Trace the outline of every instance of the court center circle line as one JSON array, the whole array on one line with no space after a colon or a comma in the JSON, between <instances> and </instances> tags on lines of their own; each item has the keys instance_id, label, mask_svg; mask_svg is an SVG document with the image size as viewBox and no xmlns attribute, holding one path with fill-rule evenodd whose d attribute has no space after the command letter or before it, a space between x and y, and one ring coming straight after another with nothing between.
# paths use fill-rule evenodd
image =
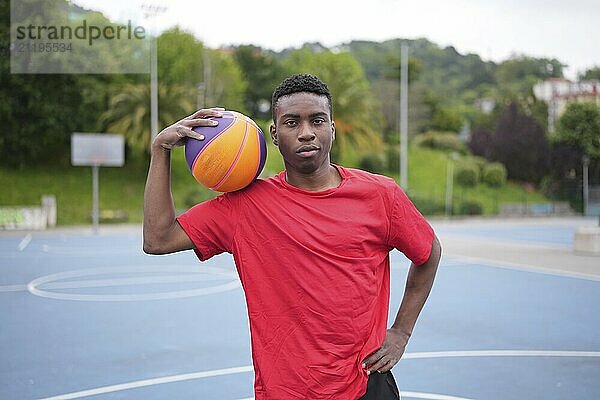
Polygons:
<instances>
[{"instance_id":1,"label":"court center circle line","mask_svg":"<svg viewBox=\"0 0 600 400\"><path fill-rule=\"evenodd\" d=\"M72 246L62 246L43 244L41 247L41 252L49 254L65 256L90 256L105 255L107 251L100 249L84 249L80 247ZM123 246L111 247L110 254L143 254L141 247L135 243L129 246Z\"/></svg>"},{"instance_id":2,"label":"court center circle line","mask_svg":"<svg viewBox=\"0 0 600 400\"><path fill-rule=\"evenodd\" d=\"M33 280L27 284L27 290L32 294L40 297L63 300L86 301L137 301L170 299L192 297L218 293L236 289L241 285L235 273L212 267L205 267L163 266L115 267L93 268L61 272L40 277ZM197 276L192 276L190 281L208 280L208 273L229 281L220 285L193 289L154 293L132 294L87 294L54 292L40 287L46 285L50 288L67 288L72 289L93 287L95 283L97 287L120 286L134 283L135 278L121 278L63 282L56 282L65 279L110 274L141 273L186 273ZM138 284L180 282L183 277L176 275L152 277L140 277Z\"/></svg>"},{"instance_id":3,"label":"court center circle line","mask_svg":"<svg viewBox=\"0 0 600 400\"><path fill-rule=\"evenodd\" d=\"M249 364L248 366L237 367L183 374L135 381L74 392L56 396L38 399L39 400L67 400L120 391L136 388L168 383L241 373L252 372L254 368ZM424 359L454 357L518 357L522 356L533 357L600 357L600 351L563 351L541 350L473 350L469 351L449 351L405 353L402 358L405 359ZM435 400L471 400L469 399L449 396L450 397L417 397ZM417 392L401 392L423 395L428 395L425 393L420 394ZM434 396L448 396L446 395L442 395L430 394ZM410 397L407 393L405 397Z\"/></svg>"}]
</instances>

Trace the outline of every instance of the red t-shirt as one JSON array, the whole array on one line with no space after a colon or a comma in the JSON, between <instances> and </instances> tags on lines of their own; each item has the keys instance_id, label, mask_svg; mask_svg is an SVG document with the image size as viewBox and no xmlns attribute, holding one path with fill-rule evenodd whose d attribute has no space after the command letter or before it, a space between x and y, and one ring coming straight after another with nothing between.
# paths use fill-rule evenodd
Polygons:
<instances>
[{"instance_id":1,"label":"red t-shirt","mask_svg":"<svg viewBox=\"0 0 600 400\"><path fill-rule=\"evenodd\" d=\"M393 179L357 170L337 166L343 180L337 188L316 192L305 191L286 183L284 172L272 178L257 181L245 189L221 195L212 200L196 205L177 219L196 247L196 254L202 261L222 252L232 253L245 292L250 324L255 381L255 400L325 399L354 400L365 394L367 375L361 366L362 360L381 346L386 335L389 299L389 251L396 247L418 266L428 260L433 239L433 230Z\"/></svg>"}]
</instances>

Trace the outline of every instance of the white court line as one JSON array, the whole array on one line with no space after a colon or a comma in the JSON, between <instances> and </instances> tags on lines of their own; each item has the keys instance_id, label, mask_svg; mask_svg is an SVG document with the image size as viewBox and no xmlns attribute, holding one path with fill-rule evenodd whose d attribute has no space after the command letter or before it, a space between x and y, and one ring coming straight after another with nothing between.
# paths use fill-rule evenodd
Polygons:
<instances>
[{"instance_id":1,"label":"white court line","mask_svg":"<svg viewBox=\"0 0 600 400\"><path fill-rule=\"evenodd\" d=\"M55 289L72 289L93 288L108 287L127 286L170 283L190 283L222 280L226 279L237 278L234 276L204 276L198 272L197 276L192 276L196 274L189 274L185 276L172 276L140 277L104 279L88 280L80 280L40 284L44 290ZM6 292L28 290L28 284L17 284L11 285L0 286L0 292Z\"/></svg>"},{"instance_id":2,"label":"white court line","mask_svg":"<svg viewBox=\"0 0 600 400\"><path fill-rule=\"evenodd\" d=\"M174 382L190 380L216 376L226 375L249 372L253 371L252 365L230 368L177 375L142 380L107 386L40 399L37 400L64 400L75 399L99 394L108 393L142 387ZM472 351L457 351L423 352L407 353L403 355L402 359L420 359L454 357L513 357L526 356L549 357L600 357L600 351L560 351L538 350L474 350ZM435 394L412 392L401 392L403 396L435 400L471 400L464 398L456 397L439 394ZM250 400L251 398L241 400ZM423 397L428 395L431 397Z\"/></svg>"},{"instance_id":3,"label":"white court line","mask_svg":"<svg viewBox=\"0 0 600 400\"><path fill-rule=\"evenodd\" d=\"M154 385L190 380L202 378L241 373L254 371L252 366L245 366L200 372L149 379L136 381L120 384L102 387L76 392L40 399L38 400L66 400L97 395L136 388Z\"/></svg>"},{"instance_id":4,"label":"white court line","mask_svg":"<svg viewBox=\"0 0 600 400\"><path fill-rule=\"evenodd\" d=\"M50 246L45 243L42 247L42 252L52 254L68 256L103 256L107 254L107 250L97 249L88 249L65 247ZM141 245L134 245L127 247L114 247L110 249L110 255L123 254L144 254Z\"/></svg>"},{"instance_id":5,"label":"white court line","mask_svg":"<svg viewBox=\"0 0 600 400\"><path fill-rule=\"evenodd\" d=\"M441 358L466 357L600 357L600 351L561 351L539 350L475 350L471 351L451 351L429 352L421 352L407 353L403 355L402 359L418 359Z\"/></svg>"},{"instance_id":6,"label":"white court line","mask_svg":"<svg viewBox=\"0 0 600 400\"><path fill-rule=\"evenodd\" d=\"M31 234L27 234L21 241L17 249L20 253L21 252L28 246L32 239L32 235Z\"/></svg>"},{"instance_id":7,"label":"white court line","mask_svg":"<svg viewBox=\"0 0 600 400\"><path fill-rule=\"evenodd\" d=\"M28 291L32 294L41 297L64 300L87 301L135 301L171 299L200 296L219 293L240 288L241 284L236 273L213 267L204 267L173 265L164 265L160 266L137 266L93 268L61 272L36 278L27 284L0 285L0 293L7 292ZM207 282L213 281L226 281L225 283L213 286L163 292L131 294L103 294L54 292L51 290L92 288L160 284L173 284ZM130 273L141 274L161 274L154 276L136 276L120 278L115 278L68 280L66 279L112 274L132 274ZM168 273L177 275L164 275Z\"/></svg>"},{"instance_id":8,"label":"white court line","mask_svg":"<svg viewBox=\"0 0 600 400\"><path fill-rule=\"evenodd\" d=\"M531 265L483 258L447 254L447 256L454 260L461 260L468 263L475 264L481 264L492 267L538 273L549 275L581 279L596 281L600 281L600 276L563 270L532 266Z\"/></svg>"},{"instance_id":9,"label":"white court line","mask_svg":"<svg viewBox=\"0 0 600 400\"><path fill-rule=\"evenodd\" d=\"M416 398L420 399L439 400L472 400L472 399L447 395L438 394L430 393L417 392L401 391L400 394L402 398Z\"/></svg>"},{"instance_id":10,"label":"white court line","mask_svg":"<svg viewBox=\"0 0 600 400\"><path fill-rule=\"evenodd\" d=\"M43 284L43 289L72 289L91 288L108 287L127 286L172 283L185 283L211 281L222 280L236 278L235 276L210 276L198 273L199 276L193 276L194 274L188 274L185 276L168 276L142 277L120 278L105 279L85 280L68 281Z\"/></svg>"},{"instance_id":11,"label":"white court line","mask_svg":"<svg viewBox=\"0 0 600 400\"><path fill-rule=\"evenodd\" d=\"M54 292L40 289L34 284L30 283L27 288L30 293L37 296L46 298L59 300L78 301L107 302L144 301L175 299L203 296L212 294L216 294L241 288L241 284L238 280L219 285L203 288L152 293L132 294L81 294Z\"/></svg>"},{"instance_id":12,"label":"white court line","mask_svg":"<svg viewBox=\"0 0 600 400\"><path fill-rule=\"evenodd\" d=\"M61 272L36 278L27 284L27 290L34 295L52 299L82 301L139 301L172 299L198 296L219 293L240 288L241 284L235 273L212 267L186 267L180 266L173 269L168 269L164 266L155 267L151 266L137 266L135 267L111 267L93 268ZM106 287L115 286L132 285L138 282L142 284L153 283L173 283L189 281L203 281L210 277L209 273L229 282L220 285L191 289L151 293L129 294L103 294L69 293L56 292L48 290L54 288L69 288ZM108 278L91 280L67 281L66 279L88 277L96 275L142 273L158 273L170 272L181 274L172 276L146 276L119 278Z\"/></svg>"},{"instance_id":13,"label":"white court line","mask_svg":"<svg viewBox=\"0 0 600 400\"><path fill-rule=\"evenodd\" d=\"M18 285L10 285L0 286L0 292L9 292L22 291L27 290L27 285L22 285L16 284Z\"/></svg>"}]
</instances>

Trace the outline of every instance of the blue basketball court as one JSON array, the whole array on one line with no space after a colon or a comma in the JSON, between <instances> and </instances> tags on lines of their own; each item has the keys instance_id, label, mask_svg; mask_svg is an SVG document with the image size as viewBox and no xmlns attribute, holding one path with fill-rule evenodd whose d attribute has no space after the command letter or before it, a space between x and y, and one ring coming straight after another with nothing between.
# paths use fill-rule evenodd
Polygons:
<instances>
[{"instance_id":1,"label":"blue basketball court","mask_svg":"<svg viewBox=\"0 0 600 400\"><path fill-rule=\"evenodd\" d=\"M149 256L142 253L140 227L102 229L97 236L85 229L30 233L1 233L0 238L0 350L3 360L0 371L0 398L25 400L42 399L213 399L236 400L253 398L253 377L247 316L243 294L230 255L223 255L201 264L190 251L168 256ZM404 398L452 400L471 399L600 399L600 274L584 277L507 268L492 261L474 260L448 252L444 255L433 290L405 354L393 371ZM444 246L444 237L523 243L564 249L571 246L575 225L561 224L527 225L505 222L501 224L443 224L437 230ZM392 253L392 292L390 318L394 316L399 306L409 263L399 252Z\"/></svg>"}]
</instances>

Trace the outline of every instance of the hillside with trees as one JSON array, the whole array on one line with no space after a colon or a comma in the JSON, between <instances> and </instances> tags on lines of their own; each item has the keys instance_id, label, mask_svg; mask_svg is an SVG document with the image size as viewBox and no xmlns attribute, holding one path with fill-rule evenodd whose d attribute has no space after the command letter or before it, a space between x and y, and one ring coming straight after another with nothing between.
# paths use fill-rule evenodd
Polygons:
<instances>
[{"instance_id":1,"label":"hillside with trees","mask_svg":"<svg viewBox=\"0 0 600 400\"><path fill-rule=\"evenodd\" d=\"M328 48L316 42L277 52L250 44L223 48L209 48L190 32L174 26L158 36L159 126L165 126L203 106L221 106L247 113L267 130L270 117L270 98L273 88L283 77L296 72L314 73L328 83L333 95L337 135L332 158L337 162L395 176L399 165L400 46L404 43L409 46L409 133L412 148L436 152L444 167L454 152L461 161L457 166L456 179L475 189L486 182L485 176L492 174L489 187L502 187L507 180L527 188L539 190L554 199L565 199L580 210L581 160L585 153L590 157L590 182L600 183L599 107L593 103L569 108L561 120L557 132L551 135L547 128L548 106L533 95L533 85L540 80L563 77L564 64L560 60L517 55L500 62L484 61L478 54L461 54L452 47L441 47L426 39L395 39L382 42L354 41ZM70 137L72 132L114 132L126 135L128 162L135 163L143 170L147 162L150 136L150 92L148 74L11 74L9 51L0 56L0 118L5 132L0 137L0 166L5 171L23 171L31 167L68 170L70 162ZM7 49L10 43L10 14L8 2L0 2L0 46ZM75 16L109 22L102 14L78 8ZM413 189L412 196L426 203L433 201L433 193ZM581 75L581 79L599 79L598 66ZM48 7L74 7L64 0L49 0ZM13 202L3 195L0 202ZM481 207L496 213L498 208Z\"/></svg>"}]
</instances>

